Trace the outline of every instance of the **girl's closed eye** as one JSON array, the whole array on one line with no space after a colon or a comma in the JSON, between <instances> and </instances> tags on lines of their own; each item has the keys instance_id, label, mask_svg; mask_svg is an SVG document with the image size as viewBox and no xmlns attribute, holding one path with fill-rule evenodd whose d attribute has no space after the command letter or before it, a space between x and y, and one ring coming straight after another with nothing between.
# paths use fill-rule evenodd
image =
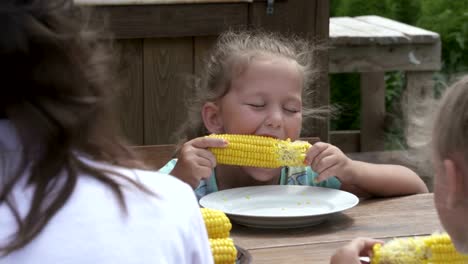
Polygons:
<instances>
[{"instance_id":1,"label":"girl's closed eye","mask_svg":"<svg viewBox=\"0 0 468 264\"><path fill-rule=\"evenodd\" d=\"M261 102L251 102L247 103L244 103L247 105L254 108L261 108L265 107L266 104Z\"/></svg>"},{"instance_id":2,"label":"girl's closed eye","mask_svg":"<svg viewBox=\"0 0 468 264\"><path fill-rule=\"evenodd\" d=\"M290 113L296 113L300 112L300 109L293 107L284 107L284 111L285 110Z\"/></svg>"}]
</instances>

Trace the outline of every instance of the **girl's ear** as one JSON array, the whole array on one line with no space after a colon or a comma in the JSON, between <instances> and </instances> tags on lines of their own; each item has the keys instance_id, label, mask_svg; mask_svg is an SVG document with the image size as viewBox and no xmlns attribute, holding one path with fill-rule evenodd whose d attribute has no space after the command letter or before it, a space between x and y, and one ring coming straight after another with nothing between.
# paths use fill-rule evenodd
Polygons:
<instances>
[{"instance_id":1,"label":"girl's ear","mask_svg":"<svg viewBox=\"0 0 468 264\"><path fill-rule=\"evenodd\" d=\"M467 187L464 185L468 183L464 181L465 174L466 171L464 166L455 160L449 159L443 160L443 164L445 171L445 178L447 186L447 208L456 208L465 198Z\"/></svg>"},{"instance_id":2,"label":"girl's ear","mask_svg":"<svg viewBox=\"0 0 468 264\"><path fill-rule=\"evenodd\" d=\"M205 126L210 133L218 133L216 134L222 133L223 129L223 124L222 119L220 113L220 109L218 105L216 103L212 102L208 102L203 105L202 110L202 118Z\"/></svg>"}]
</instances>

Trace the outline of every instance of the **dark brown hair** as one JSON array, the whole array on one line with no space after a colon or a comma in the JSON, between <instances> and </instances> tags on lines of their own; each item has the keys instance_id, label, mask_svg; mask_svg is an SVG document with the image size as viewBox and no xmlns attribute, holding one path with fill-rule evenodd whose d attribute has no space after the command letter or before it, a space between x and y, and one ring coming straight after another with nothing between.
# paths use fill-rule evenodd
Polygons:
<instances>
[{"instance_id":1,"label":"dark brown hair","mask_svg":"<svg viewBox=\"0 0 468 264\"><path fill-rule=\"evenodd\" d=\"M150 193L145 187L134 181L112 172L98 169L82 161L82 156L124 167L135 168L142 166L120 137L113 110L114 97L117 92L118 84L111 65L115 64L111 59L116 55L109 52L106 38L102 38L102 32L91 31L88 26L89 13L74 6L71 0L1 0L0 5L0 76L1 83L0 96L0 112L14 125L22 145L22 153L20 165L13 175L0 175L0 205L7 205L18 224L18 230L6 245L0 245L0 254L8 254L23 247L36 237L49 221L65 204L74 190L79 173L83 173L98 180L113 191L122 209L126 211L125 203L121 186L122 181L117 182L115 176L126 180L145 192ZM13 200L12 189L28 169L26 183L34 189L30 210L21 217Z\"/></svg>"}]
</instances>

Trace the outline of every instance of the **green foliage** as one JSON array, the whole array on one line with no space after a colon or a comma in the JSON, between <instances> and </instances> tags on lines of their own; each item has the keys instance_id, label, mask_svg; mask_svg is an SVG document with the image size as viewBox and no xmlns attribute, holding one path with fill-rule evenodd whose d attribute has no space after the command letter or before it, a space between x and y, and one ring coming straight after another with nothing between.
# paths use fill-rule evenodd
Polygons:
<instances>
[{"instance_id":1,"label":"green foliage","mask_svg":"<svg viewBox=\"0 0 468 264\"><path fill-rule=\"evenodd\" d=\"M372 15L376 15L400 21L405 23L414 24L420 12L420 0L331 0L331 16L351 16Z\"/></svg>"},{"instance_id":2,"label":"green foliage","mask_svg":"<svg viewBox=\"0 0 468 264\"><path fill-rule=\"evenodd\" d=\"M453 76L463 72L468 72L468 0L331 0L330 11L330 16L348 16L377 15L420 27L440 34L442 45L442 57L443 67L441 72L435 74L434 79L436 83L435 91L436 95L440 95L444 88L450 83ZM331 102L342 107L341 115L331 122L331 129L342 130L350 130L359 129L359 111L360 107L359 78L358 74L333 74L331 78ZM400 102L405 83L404 74L400 72L386 73L386 107L387 111L386 126L386 149L404 148L402 116Z\"/></svg>"},{"instance_id":3,"label":"green foliage","mask_svg":"<svg viewBox=\"0 0 468 264\"><path fill-rule=\"evenodd\" d=\"M331 89L330 91L333 104L338 108L337 119L332 120L330 127L331 130L359 130L360 116L360 103L359 80L359 74L333 74L330 79L330 85ZM349 98L353 98L352 102Z\"/></svg>"},{"instance_id":4,"label":"green foliage","mask_svg":"<svg viewBox=\"0 0 468 264\"><path fill-rule=\"evenodd\" d=\"M415 25L440 33L442 42L443 72L449 75L459 72L464 72L468 71L468 0L458 0L454 1L438 0L421 0L421 16Z\"/></svg>"}]
</instances>

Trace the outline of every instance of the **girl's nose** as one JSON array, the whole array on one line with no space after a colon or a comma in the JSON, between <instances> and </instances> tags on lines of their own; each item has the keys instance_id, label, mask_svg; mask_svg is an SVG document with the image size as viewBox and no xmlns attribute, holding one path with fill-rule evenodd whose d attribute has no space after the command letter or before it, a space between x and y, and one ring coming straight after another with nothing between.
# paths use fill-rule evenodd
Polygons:
<instances>
[{"instance_id":1,"label":"girl's nose","mask_svg":"<svg viewBox=\"0 0 468 264\"><path fill-rule=\"evenodd\" d=\"M266 126L274 128L277 128L282 126L282 121L283 119L282 112L279 110L276 109L269 112L267 117L266 118L265 122Z\"/></svg>"}]
</instances>

